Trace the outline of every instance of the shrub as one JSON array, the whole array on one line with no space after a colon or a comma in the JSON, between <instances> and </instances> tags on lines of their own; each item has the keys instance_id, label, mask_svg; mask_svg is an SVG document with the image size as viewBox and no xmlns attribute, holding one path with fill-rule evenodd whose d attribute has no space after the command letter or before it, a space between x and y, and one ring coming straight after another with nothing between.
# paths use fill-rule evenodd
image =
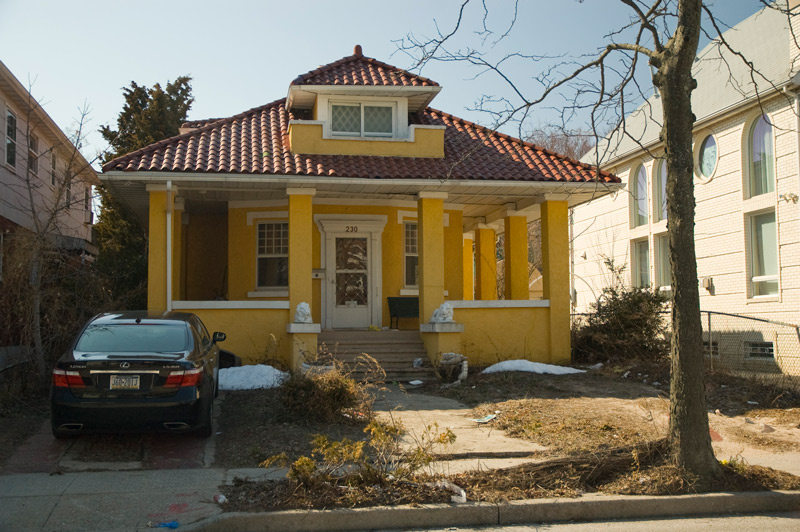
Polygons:
<instances>
[{"instance_id":1,"label":"shrub","mask_svg":"<svg viewBox=\"0 0 800 532\"><path fill-rule=\"evenodd\" d=\"M666 317L663 312L668 299L660 291L647 288L625 288L618 284L604 289L598 301L592 304L592 312L573 323L572 332L572 357L574 362L588 363L600 361L605 362L619 360L643 359L654 361L665 359L669 352L669 343L666 336L667 328Z\"/></svg>"},{"instance_id":2,"label":"shrub","mask_svg":"<svg viewBox=\"0 0 800 532\"><path fill-rule=\"evenodd\" d=\"M332 422L343 418L358 421L371 419L374 396L371 391L374 385L364 382L358 382L345 370L340 362L336 361L328 366L312 366L308 372L295 372L281 387L283 404L287 412L299 418L314 421Z\"/></svg>"},{"instance_id":3,"label":"shrub","mask_svg":"<svg viewBox=\"0 0 800 532\"><path fill-rule=\"evenodd\" d=\"M423 468L431 464L436 458L435 449L455 442L455 434L449 429L440 430L436 424L427 427L423 434L415 439L413 444L403 445L401 439L406 432L399 422L386 423L374 420L364 430L368 437L366 441L354 441L347 439L333 441L323 434L314 436L311 456L302 456L289 466L288 479L307 488L313 488L322 484L356 486L375 485L387 486L390 481L400 482L409 481ZM288 456L284 452L261 462L261 467L287 464Z\"/></svg>"}]
</instances>

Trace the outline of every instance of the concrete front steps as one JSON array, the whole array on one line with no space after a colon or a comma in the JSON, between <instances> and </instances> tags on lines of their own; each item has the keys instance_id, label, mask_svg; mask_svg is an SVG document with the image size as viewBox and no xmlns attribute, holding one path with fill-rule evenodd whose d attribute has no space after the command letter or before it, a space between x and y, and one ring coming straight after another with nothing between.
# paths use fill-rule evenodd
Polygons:
<instances>
[{"instance_id":1,"label":"concrete front steps","mask_svg":"<svg viewBox=\"0 0 800 532\"><path fill-rule=\"evenodd\" d=\"M329 353L352 370L357 378L369 378L358 364L355 358L365 353L376 359L386 373L385 382L405 382L416 380L427 382L438 379L430 363L418 331L383 330L379 331L353 330L326 330L318 335L318 343L321 347L323 342ZM416 359L422 359L422 367L415 368L413 364Z\"/></svg>"}]
</instances>

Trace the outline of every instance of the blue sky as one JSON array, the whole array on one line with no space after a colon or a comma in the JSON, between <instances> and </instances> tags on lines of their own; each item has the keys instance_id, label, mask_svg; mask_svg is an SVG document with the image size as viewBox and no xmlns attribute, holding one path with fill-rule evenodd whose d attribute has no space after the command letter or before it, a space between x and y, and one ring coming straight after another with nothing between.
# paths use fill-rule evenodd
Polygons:
<instances>
[{"instance_id":1,"label":"blue sky","mask_svg":"<svg viewBox=\"0 0 800 532\"><path fill-rule=\"evenodd\" d=\"M187 74L191 76L195 102L188 119L229 116L286 96L289 82L298 75L352 53L354 44L361 44L365 55L408 69L414 61L400 51L395 41L412 33L421 38L434 35L436 24L447 32L455 22L461 0L356 1L350 0L239 1L215 2L204 0L137 0L126 2L107 0L0 0L0 58L25 86L32 84L33 94L62 129L72 129L84 103L90 108L90 132L82 150L89 157L106 146L96 130L103 124L114 125L123 103L121 88L133 81L148 86ZM488 52L498 57L516 50L543 55L577 55L592 51L604 43L604 35L629 17L627 9L617 0L521 0L515 31ZM470 109L481 95L510 96L510 89L494 76L481 75L464 63L431 63L421 73L444 86L432 106L479 123L490 123L488 116ZM734 25L759 9L759 0L716 0L713 11L727 24ZM476 45L481 41L473 32L481 27L482 4L475 0L465 15L464 30L456 43ZM489 25L501 31L509 22L511 0L486 0L491 9ZM535 67L515 70L518 82L532 90ZM535 120L543 123L553 118L543 107Z\"/></svg>"}]
</instances>

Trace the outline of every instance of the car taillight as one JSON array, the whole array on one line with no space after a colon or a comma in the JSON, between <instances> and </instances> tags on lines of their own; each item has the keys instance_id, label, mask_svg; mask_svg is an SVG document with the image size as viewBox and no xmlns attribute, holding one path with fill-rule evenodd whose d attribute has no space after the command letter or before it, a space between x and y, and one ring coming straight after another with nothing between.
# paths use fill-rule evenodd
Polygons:
<instances>
[{"instance_id":1,"label":"car taillight","mask_svg":"<svg viewBox=\"0 0 800 532\"><path fill-rule=\"evenodd\" d=\"M172 371L167 378L164 387L168 388L172 388L192 386L197 386L201 382L203 374L202 368L193 369L184 371Z\"/></svg>"},{"instance_id":2,"label":"car taillight","mask_svg":"<svg viewBox=\"0 0 800 532\"><path fill-rule=\"evenodd\" d=\"M69 371L58 369L53 369L53 387L78 388L86 388L83 379L77 371Z\"/></svg>"}]
</instances>

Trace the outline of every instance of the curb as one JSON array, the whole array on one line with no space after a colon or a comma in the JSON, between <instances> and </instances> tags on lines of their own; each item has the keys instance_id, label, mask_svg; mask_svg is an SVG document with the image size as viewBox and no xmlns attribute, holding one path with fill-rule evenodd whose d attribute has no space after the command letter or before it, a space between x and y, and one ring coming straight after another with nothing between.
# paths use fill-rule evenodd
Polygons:
<instances>
[{"instance_id":1,"label":"curb","mask_svg":"<svg viewBox=\"0 0 800 532\"><path fill-rule=\"evenodd\" d=\"M256 513L243 512L222 514L188 526L186 530L196 532L226 532L232 530L243 532L291 530L301 532L326 531L352 531L376 529L400 529L463 526L486 526L569 521L584 521L728 514L741 514L761 512L787 512L800 510L800 491L766 491L762 492L721 493L669 496L625 496L589 494L576 499L559 498L516 501L501 504L485 503L471 503L455 505L442 504L415 506L362 508L327 510L296 510Z\"/></svg>"}]
</instances>

